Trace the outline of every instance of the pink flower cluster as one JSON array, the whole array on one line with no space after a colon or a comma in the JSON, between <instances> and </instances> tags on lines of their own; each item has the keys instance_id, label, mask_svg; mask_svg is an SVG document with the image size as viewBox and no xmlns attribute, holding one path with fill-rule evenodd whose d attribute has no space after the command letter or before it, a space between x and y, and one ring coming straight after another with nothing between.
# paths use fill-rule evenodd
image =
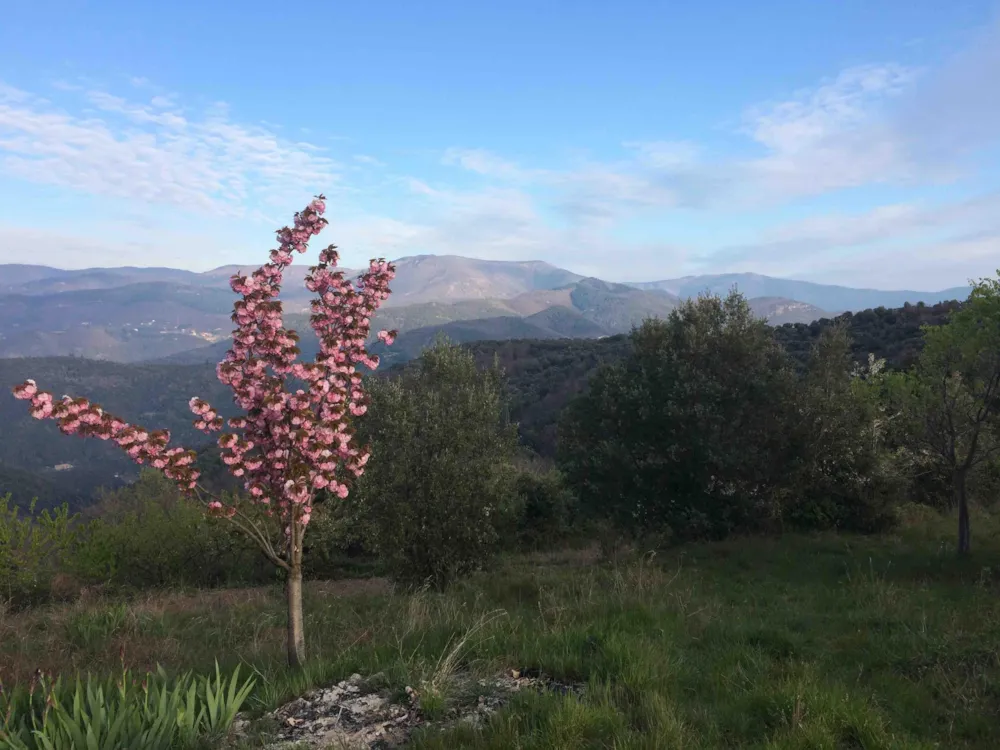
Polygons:
<instances>
[{"instance_id":1,"label":"pink flower cluster","mask_svg":"<svg viewBox=\"0 0 1000 750\"><path fill-rule=\"evenodd\" d=\"M66 395L59 401L54 400L52 394L38 389L35 381L29 380L13 388L15 398L31 401L30 415L38 419L50 418L58 421L60 430L67 435L77 435L115 442L138 464L147 464L161 471L185 490L193 489L196 485L199 473L194 467L195 453L179 447L167 448L170 437L168 430L150 431L129 423L105 411L85 398L72 398Z\"/></svg>"},{"instance_id":2,"label":"pink flower cluster","mask_svg":"<svg viewBox=\"0 0 1000 750\"><path fill-rule=\"evenodd\" d=\"M372 261L368 270L354 283L335 269L339 256L334 245L324 249L306 279L306 287L317 295L312 304L311 324L321 344L315 362L298 363L298 335L284 327L279 293L284 270L292 263L294 252L305 253L309 240L326 226L324 196L319 196L295 216L294 225L277 231L279 247L270 252L270 261L248 276L233 275L230 287L242 297L234 304L233 321L237 324L231 348L216 370L220 381L230 386L244 415L227 420L232 431L219 436L222 458L234 476L241 478L252 501L269 506L269 513L279 515L287 528L308 524L316 491L325 490L342 498L348 495L350 477L361 477L370 454L355 444L352 419L368 409L359 366L374 370L379 360L366 351L372 315L389 295L395 267L381 259ZM165 432L149 433L112 416L83 399L68 399L54 404L50 393L39 392L32 380L14 388L16 397L32 400L32 416L59 419L62 432L114 440L136 460L162 470L185 490L195 488L197 479L192 452L166 446L170 436ZM189 402L196 428L207 433L222 431L225 422L213 407L198 397ZM208 504L211 512L232 517L237 509L216 499ZM379 331L377 339L391 345L396 332ZM301 386L292 391L285 386L296 381Z\"/></svg>"},{"instance_id":3,"label":"pink flower cluster","mask_svg":"<svg viewBox=\"0 0 1000 750\"><path fill-rule=\"evenodd\" d=\"M366 352L371 317L390 293L389 286L395 268L383 260L374 261L356 284L344 278L344 271L333 271L339 257L333 245L324 250L306 278L306 287L318 296L312 303L311 324L321 345L314 363L297 363L298 335L283 327L281 302L277 298L284 271L292 262L294 252L305 253L309 240L326 226L324 198L320 196L295 217L294 226L277 232L280 246L271 253L271 261L248 276L236 275L231 279L232 289L243 296L234 307L233 345L218 368L219 380L230 386L245 415L228 421L234 431L218 438L224 461L235 476L243 478L247 492L256 502L270 506L287 522L309 523L315 491L325 490L346 498L349 476L361 476L369 454L356 446L350 417L365 414L367 402L358 365L375 370L379 360ZM222 428L220 417L207 403L193 398L190 408L199 418L195 426L209 433ZM286 391L286 382L295 379L302 387ZM395 333L380 332L379 339L391 341Z\"/></svg>"}]
</instances>

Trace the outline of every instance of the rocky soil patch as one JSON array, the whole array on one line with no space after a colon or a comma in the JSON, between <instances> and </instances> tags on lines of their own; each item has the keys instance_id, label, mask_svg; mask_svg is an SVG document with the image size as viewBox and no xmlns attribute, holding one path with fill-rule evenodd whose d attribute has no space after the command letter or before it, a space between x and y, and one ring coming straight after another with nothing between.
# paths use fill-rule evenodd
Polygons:
<instances>
[{"instance_id":1,"label":"rocky soil patch","mask_svg":"<svg viewBox=\"0 0 1000 750\"><path fill-rule=\"evenodd\" d=\"M451 707L442 719L430 722L421 711L419 693L411 688L406 689L407 699L403 702L392 701L392 694L372 687L379 682L374 678L366 680L357 674L333 686L312 691L272 712L267 717L278 725L277 735L267 750L305 750L309 748L380 749L400 747L405 744L414 729L425 726L447 727L462 722L479 723L506 704L513 693L526 690L581 696L583 685L558 682L536 672L513 670L497 678L483 679L466 678L463 692L480 695L472 703ZM248 726L246 720L238 719L234 728L236 735L244 734Z\"/></svg>"}]
</instances>

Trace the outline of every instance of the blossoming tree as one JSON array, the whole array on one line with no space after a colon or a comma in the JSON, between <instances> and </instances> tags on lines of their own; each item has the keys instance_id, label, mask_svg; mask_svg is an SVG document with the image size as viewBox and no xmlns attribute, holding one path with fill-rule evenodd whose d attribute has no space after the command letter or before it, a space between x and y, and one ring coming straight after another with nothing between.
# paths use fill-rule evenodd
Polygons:
<instances>
[{"instance_id":1,"label":"blossoming tree","mask_svg":"<svg viewBox=\"0 0 1000 750\"><path fill-rule=\"evenodd\" d=\"M310 322L321 344L314 362L299 363L296 333L284 327L279 293L284 269L292 264L293 252L305 253L309 240L326 226L324 196L319 196L295 216L294 225L277 231L279 247L270 252L270 261L249 275L233 275L230 287L241 296L234 304L232 347L217 368L218 378L231 388L242 415L227 420L230 430L217 439L229 472L242 480L246 493L234 497L213 495L199 485L194 451L171 445L168 431L150 431L114 416L85 398L62 397L58 400L29 380L13 388L15 397L31 401L30 413L34 418L56 420L62 433L113 441L136 462L160 470L188 496L203 503L210 513L226 518L257 544L271 562L285 571L288 609L287 648L289 665L301 666L306 655L302 611L302 573L303 539L317 494L322 491L343 498L348 495L350 478L361 476L370 455L366 448L357 446L351 421L368 409L358 365L374 370L379 360L365 350L372 316L389 294L395 266L382 259L372 261L367 272L354 282L336 269L339 256L333 244L324 250L306 278L306 287L315 294ZM196 428L208 434L223 430L224 420L212 406L198 397L190 400ZM391 345L396 332L380 331L377 338Z\"/></svg>"}]
</instances>

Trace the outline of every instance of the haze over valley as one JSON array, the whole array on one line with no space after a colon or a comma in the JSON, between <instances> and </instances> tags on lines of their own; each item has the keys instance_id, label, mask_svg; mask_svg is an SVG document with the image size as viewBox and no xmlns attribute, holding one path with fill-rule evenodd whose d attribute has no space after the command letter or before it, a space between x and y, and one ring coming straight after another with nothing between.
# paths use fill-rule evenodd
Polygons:
<instances>
[{"instance_id":1,"label":"haze over valley","mask_svg":"<svg viewBox=\"0 0 1000 750\"><path fill-rule=\"evenodd\" d=\"M392 356L411 357L442 333L457 342L498 339L595 338L627 332L647 317L665 317L680 301L703 293L724 294L735 287L748 298L754 313L774 324L810 322L848 311L922 303L929 304L967 297L968 287L924 291L858 289L749 274L710 275L619 284L586 277L544 262L486 261L456 256L423 255L399 258L391 297L376 318L376 328L397 329L402 334ZM0 357L74 356L122 362L169 361L180 363L218 361L228 347L233 295L228 278L238 271L249 273L255 266L228 266L201 273L167 268L100 268L71 271L39 266L0 264ZM313 347L308 321L310 295L303 282L308 266L294 265L287 271L281 297L291 325L305 335L304 349Z\"/></svg>"}]
</instances>

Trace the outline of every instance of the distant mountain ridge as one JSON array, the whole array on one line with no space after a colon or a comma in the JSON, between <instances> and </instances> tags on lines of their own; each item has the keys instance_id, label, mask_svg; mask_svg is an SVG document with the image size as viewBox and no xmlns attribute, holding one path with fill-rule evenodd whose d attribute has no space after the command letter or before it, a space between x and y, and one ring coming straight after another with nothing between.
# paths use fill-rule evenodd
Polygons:
<instances>
[{"instance_id":1,"label":"distant mountain ridge","mask_svg":"<svg viewBox=\"0 0 1000 750\"><path fill-rule=\"evenodd\" d=\"M182 284L199 285L209 281L204 274L183 270L161 267L140 268L135 267L92 268L77 270L67 270L38 265L10 264L0 264L0 294L15 293L25 295L112 288L146 282L170 282Z\"/></svg>"},{"instance_id":2,"label":"distant mountain ridge","mask_svg":"<svg viewBox=\"0 0 1000 750\"><path fill-rule=\"evenodd\" d=\"M595 338L626 332L647 317L666 317L681 301L666 293L653 293L595 279L582 279L561 289L527 292L511 299L467 300L450 304L428 302L379 309L373 320L373 330L394 329L401 333L391 348L373 343L371 351L383 354L390 362L402 361L419 355L419 351L441 334L458 343L492 339L501 340L519 338ZM158 361L189 364L219 360L228 348L228 340L209 347L176 353ZM286 323L301 333L300 347L305 358L314 356L318 344L305 316L289 315Z\"/></svg>"},{"instance_id":3,"label":"distant mountain ridge","mask_svg":"<svg viewBox=\"0 0 1000 750\"><path fill-rule=\"evenodd\" d=\"M900 306L905 302L934 302L967 297L967 287L933 292L883 291L832 286L749 274L729 274L618 284L582 276L541 261L487 261L455 256L418 255L398 259L392 294L375 321L379 327L397 329L410 338L401 337L401 352L414 342L443 333L462 341L499 337L598 337L623 332L647 316L666 316L681 300L705 291L724 294L735 286L747 297L756 314L774 324L811 322L846 310ZM0 357L71 355L125 362L164 361L203 362L224 353L232 326L230 318L234 296L228 285L231 274L252 271L256 265L227 265L202 273L166 268L94 268L72 271L37 265L0 265ZM303 285L308 266L294 265L285 270L282 298L290 326L308 333L309 292ZM359 271L342 269L351 277Z\"/></svg>"},{"instance_id":4,"label":"distant mountain ridge","mask_svg":"<svg viewBox=\"0 0 1000 750\"><path fill-rule=\"evenodd\" d=\"M509 299L529 291L559 289L581 280L584 276L541 261L489 261L449 255L417 255L396 259L397 273L392 300L398 305L430 301L449 302L472 299ZM704 291L723 294L736 286L746 297L778 297L807 303L832 312L899 306L908 302L931 304L939 298L965 298L971 287L963 286L936 291L884 290L848 287L772 277L751 273L724 274L691 276L663 280L623 282L627 286L648 291L660 290L681 298L693 297ZM243 265L231 264L200 273L172 268L121 267L68 270L39 265L17 264L0 264L0 294L42 294L87 289L109 288L144 282L171 282L181 284L215 286L228 289L229 276L239 271L248 273L257 267L256 263ZM300 286L308 269L307 265L293 265L284 273L287 288ZM356 275L359 270L344 268L348 275Z\"/></svg>"},{"instance_id":5,"label":"distant mountain ridge","mask_svg":"<svg viewBox=\"0 0 1000 750\"><path fill-rule=\"evenodd\" d=\"M891 308L901 307L907 303L936 304L940 302L966 298L971 290L969 286L950 288L934 292L863 289L771 277L750 273L691 276L674 279L646 282L628 282L629 286L646 290L663 290L683 298L695 297L700 293L725 294L735 287L748 298L775 297L806 303L834 313L872 309L880 307Z\"/></svg>"}]
</instances>

